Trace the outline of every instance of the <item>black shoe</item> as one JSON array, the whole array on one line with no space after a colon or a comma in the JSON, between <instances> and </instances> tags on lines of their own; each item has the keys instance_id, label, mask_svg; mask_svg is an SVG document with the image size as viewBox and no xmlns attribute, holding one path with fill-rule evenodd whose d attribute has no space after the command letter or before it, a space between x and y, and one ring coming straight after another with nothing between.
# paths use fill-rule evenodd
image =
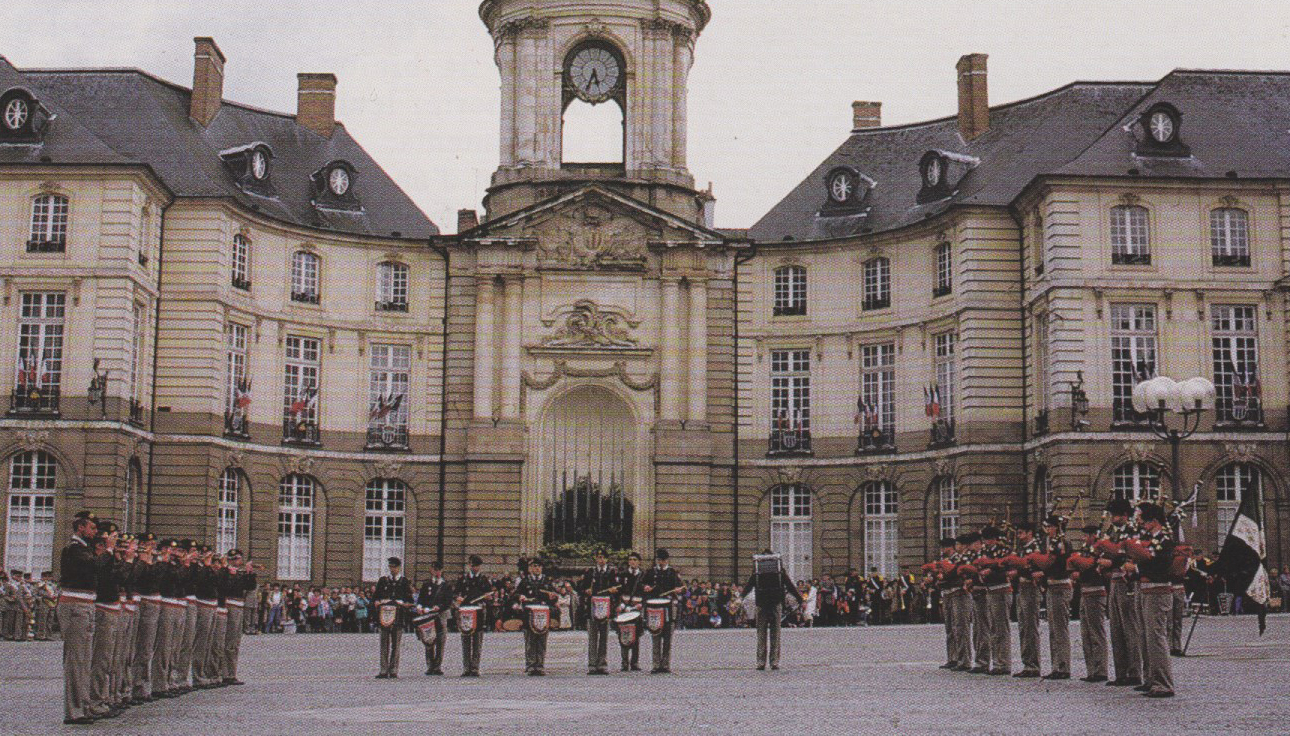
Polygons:
<instances>
[{"instance_id":1,"label":"black shoe","mask_svg":"<svg viewBox=\"0 0 1290 736\"><path fill-rule=\"evenodd\" d=\"M1133 688L1134 691L1145 693L1151 691L1151 686L1146 684L1142 684L1144 685L1139 685Z\"/></svg>"},{"instance_id":2,"label":"black shoe","mask_svg":"<svg viewBox=\"0 0 1290 736\"><path fill-rule=\"evenodd\" d=\"M1172 691L1166 690L1151 690L1144 694L1146 697L1155 698L1172 698L1176 694Z\"/></svg>"},{"instance_id":3,"label":"black shoe","mask_svg":"<svg viewBox=\"0 0 1290 736\"><path fill-rule=\"evenodd\" d=\"M445 673L441 669L435 668L437 669L432 670L430 674L436 676L441 676Z\"/></svg>"},{"instance_id":4,"label":"black shoe","mask_svg":"<svg viewBox=\"0 0 1290 736\"><path fill-rule=\"evenodd\" d=\"M956 665L950 669L951 671L960 672L970 672L972 668L970 666L962 665Z\"/></svg>"},{"instance_id":5,"label":"black shoe","mask_svg":"<svg viewBox=\"0 0 1290 736\"><path fill-rule=\"evenodd\" d=\"M375 679L388 679L388 675L382 673L375 676Z\"/></svg>"},{"instance_id":6,"label":"black shoe","mask_svg":"<svg viewBox=\"0 0 1290 736\"><path fill-rule=\"evenodd\" d=\"M1170 650L1170 656L1175 657L1186 657L1185 653L1181 650L1177 649Z\"/></svg>"},{"instance_id":7,"label":"black shoe","mask_svg":"<svg viewBox=\"0 0 1290 736\"><path fill-rule=\"evenodd\" d=\"M656 668L651 669L650 674L658 674L663 672L664 671L660 668L654 667Z\"/></svg>"},{"instance_id":8,"label":"black shoe","mask_svg":"<svg viewBox=\"0 0 1290 736\"><path fill-rule=\"evenodd\" d=\"M973 667L967 671L973 674L989 674L989 668L983 667Z\"/></svg>"},{"instance_id":9,"label":"black shoe","mask_svg":"<svg viewBox=\"0 0 1290 736\"><path fill-rule=\"evenodd\" d=\"M755 668L759 671L764 671L766 667L765 667L764 663L763 665L759 665Z\"/></svg>"},{"instance_id":10,"label":"black shoe","mask_svg":"<svg viewBox=\"0 0 1290 736\"><path fill-rule=\"evenodd\" d=\"M1070 679L1070 674L1061 672L1053 672L1044 676L1043 679L1052 680L1065 680Z\"/></svg>"},{"instance_id":11,"label":"black shoe","mask_svg":"<svg viewBox=\"0 0 1290 736\"><path fill-rule=\"evenodd\" d=\"M227 678L223 681L225 685L236 686L240 686L245 684L244 682L236 678Z\"/></svg>"},{"instance_id":12,"label":"black shoe","mask_svg":"<svg viewBox=\"0 0 1290 736\"><path fill-rule=\"evenodd\" d=\"M77 718L65 718L63 722L66 725L87 725L92 724L97 720L91 716L84 716Z\"/></svg>"},{"instance_id":13,"label":"black shoe","mask_svg":"<svg viewBox=\"0 0 1290 736\"><path fill-rule=\"evenodd\" d=\"M952 670L956 668L956 664L952 663L946 663L939 666L938 669L948 670Z\"/></svg>"},{"instance_id":14,"label":"black shoe","mask_svg":"<svg viewBox=\"0 0 1290 736\"><path fill-rule=\"evenodd\" d=\"M464 678L466 677L470 677L471 675L470 671L466 671L461 673L460 677Z\"/></svg>"},{"instance_id":15,"label":"black shoe","mask_svg":"<svg viewBox=\"0 0 1290 736\"><path fill-rule=\"evenodd\" d=\"M544 670L538 670L534 671L534 675L540 677L545 676L545 674Z\"/></svg>"},{"instance_id":16,"label":"black shoe","mask_svg":"<svg viewBox=\"0 0 1290 736\"><path fill-rule=\"evenodd\" d=\"M1080 678L1082 682L1093 683L1103 682L1107 681L1107 677L1098 675L1091 675Z\"/></svg>"},{"instance_id":17,"label":"black shoe","mask_svg":"<svg viewBox=\"0 0 1290 736\"><path fill-rule=\"evenodd\" d=\"M433 674L432 670L428 669L427 669L424 674L427 676L429 676Z\"/></svg>"},{"instance_id":18,"label":"black shoe","mask_svg":"<svg viewBox=\"0 0 1290 736\"><path fill-rule=\"evenodd\" d=\"M634 664L630 666L631 671L638 672L642 671L642 669L638 664Z\"/></svg>"},{"instance_id":19,"label":"black shoe","mask_svg":"<svg viewBox=\"0 0 1290 736\"><path fill-rule=\"evenodd\" d=\"M996 668L991 670L987 673L993 676L1011 675L1011 669Z\"/></svg>"},{"instance_id":20,"label":"black shoe","mask_svg":"<svg viewBox=\"0 0 1290 736\"><path fill-rule=\"evenodd\" d=\"M388 679L398 679L398 675L394 673L391 673L388 677Z\"/></svg>"},{"instance_id":21,"label":"black shoe","mask_svg":"<svg viewBox=\"0 0 1290 736\"><path fill-rule=\"evenodd\" d=\"M1012 675L1015 678L1036 678L1040 677L1040 672L1036 670L1023 670L1019 672Z\"/></svg>"},{"instance_id":22,"label":"black shoe","mask_svg":"<svg viewBox=\"0 0 1290 736\"><path fill-rule=\"evenodd\" d=\"M671 672L670 668L662 668L660 671L661 673L670 674Z\"/></svg>"},{"instance_id":23,"label":"black shoe","mask_svg":"<svg viewBox=\"0 0 1290 736\"><path fill-rule=\"evenodd\" d=\"M630 669L629 665L622 665L620 671L624 672L628 672Z\"/></svg>"},{"instance_id":24,"label":"black shoe","mask_svg":"<svg viewBox=\"0 0 1290 736\"><path fill-rule=\"evenodd\" d=\"M776 665L771 665L771 670L778 670L780 666ZM668 670L669 672L671 671L669 670Z\"/></svg>"}]
</instances>

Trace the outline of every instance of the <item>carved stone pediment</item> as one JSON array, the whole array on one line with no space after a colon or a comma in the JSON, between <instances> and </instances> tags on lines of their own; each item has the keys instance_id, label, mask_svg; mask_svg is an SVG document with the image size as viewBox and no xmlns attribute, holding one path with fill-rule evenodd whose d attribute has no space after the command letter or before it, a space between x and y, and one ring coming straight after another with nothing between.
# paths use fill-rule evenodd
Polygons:
<instances>
[{"instance_id":1,"label":"carved stone pediment","mask_svg":"<svg viewBox=\"0 0 1290 736\"><path fill-rule=\"evenodd\" d=\"M617 214L605 207L590 203L562 212L535 227L538 244L538 265L542 267L578 270L641 270L645 267L647 256L646 244L652 235L638 220Z\"/></svg>"},{"instance_id":2,"label":"carved stone pediment","mask_svg":"<svg viewBox=\"0 0 1290 736\"><path fill-rule=\"evenodd\" d=\"M628 335L628 322L624 316L613 310L602 308L591 300L583 299L574 303L572 311L565 316L562 325L552 334L541 339L542 347L561 348L595 348L608 349L637 347L638 341Z\"/></svg>"},{"instance_id":3,"label":"carved stone pediment","mask_svg":"<svg viewBox=\"0 0 1290 736\"><path fill-rule=\"evenodd\" d=\"M373 463L373 467L378 477L385 478L399 478L403 465L400 461L393 459L383 459Z\"/></svg>"}]
</instances>

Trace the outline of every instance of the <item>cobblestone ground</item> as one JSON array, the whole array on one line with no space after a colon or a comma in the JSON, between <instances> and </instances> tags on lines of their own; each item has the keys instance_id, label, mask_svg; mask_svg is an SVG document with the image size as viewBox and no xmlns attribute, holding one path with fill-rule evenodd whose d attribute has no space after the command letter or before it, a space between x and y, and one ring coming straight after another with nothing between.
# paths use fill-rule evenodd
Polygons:
<instances>
[{"instance_id":1,"label":"cobblestone ground","mask_svg":"<svg viewBox=\"0 0 1290 736\"><path fill-rule=\"evenodd\" d=\"M0 643L0 733L82 732L176 734L344 733L521 734L787 734L827 732L925 734L1290 733L1290 616L1272 616L1266 636L1258 638L1254 618L1201 619L1188 658L1174 661L1178 698L1152 701L1124 689L1072 681L1058 683L946 672L935 668L944 660L943 629L934 625L786 631L780 672L754 671L754 639L750 630L676 633L673 675L620 674L611 648L612 677L586 677L584 633L558 633L551 635L547 678L522 676L522 640L518 634L489 634L485 641L482 679L459 679L460 646L455 634L444 663L449 676L425 678L421 644L404 635L400 679L376 681L377 635L259 636L244 639L241 673L246 686L198 692L133 708L119 718L87 727L61 725L61 643ZM1074 676L1085 674L1075 651ZM649 641L641 649L648 670Z\"/></svg>"}]
</instances>

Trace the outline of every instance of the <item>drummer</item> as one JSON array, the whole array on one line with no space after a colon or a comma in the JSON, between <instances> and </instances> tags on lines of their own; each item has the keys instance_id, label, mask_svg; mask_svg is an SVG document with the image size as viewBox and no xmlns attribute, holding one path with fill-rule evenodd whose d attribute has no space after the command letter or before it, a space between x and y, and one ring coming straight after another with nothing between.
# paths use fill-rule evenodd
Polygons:
<instances>
[{"instance_id":1,"label":"drummer","mask_svg":"<svg viewBox=\"0 0 1290 736\"><path fill-rule=\"evenodd\" d=\"M628 567L620 572L618 582L618 603L617 610L621 613L640 610L642 603L641 581L643 577L641 566L641 554L632 551L628 558ZM640 671L639 662L640 637L637 635L629 638L630 644L623 644L623 639L620 635L621 663L621 671Z\"/></svg>"},{"instance_id":2,"label":"drummer","mask_svg":"<svg viewBox=\"0 0 1290 736\"><path fill-rule=\"evenodd\" d=\"M653 651L653 668L650 674L671 673L670 660L672 639L675 621L674 608L675 596L679 593L683 586L679 573L670 566L668 549L659 547L656 551L654 567L643 575L640 588L646 595L647 600L665 598L670 601L662 628L658 633L652 633Z\"/></svg>"},{"instance_id":3,"label":"drummer","mask_svg":"<svg viewBox=\"0 0 1290 736\"><path fill-rule=\"evenodd\" d=\"M428 642L424 639L427 669L425 675L430 676L443 675L442 666L443 653L447 630L447 621L452 600L452 589L443 576L442 563L437 560L431 563L431 577L423 583L418 594L417 605L420 611L433 617L434 635Z\"/></svg>"},{"instance_id":4,"label":"drummer","mask_svg":"<svg viewBox=\"0 0 1290 736\"><path fill-rule=\"evenodd\" d=\"M553 613L556 609L552 604L558 597L552 582L543 572L543 561L535 556L528 561L528 572L519 583L516 594L517 606L522 608L525 618L524 630L525 638L526 674L530 676L544 676L547 641ZM545 614L539 609L546 608Z\"/></svg>"},{"instance_id":5,"label":"drummer","mask_svg":"<svg viewBox=\"0 0 1290 736\"><path fill-rule=\"evenodd\" d=\"M458 628L461 633L463 670L462 677L478 677L485 621L485 617L479 604L495 596L496 592L488 579L481 571L483 560L479 555L470 555L468 569L457 582L455 603L458 609ZM467 615L473 615L475 620L469 630L462 623ZM469 610L462 611L463 606Z\"/></svg>"},{"instance_id":6,"label":"drummer","mask_svg":"<svg viewBox=\"0 0 1290 736\"><path fill-rule=\"evenodd\" d=\"M613 601L619 588L616 570L608 566L607 550L600 548L595 551L594 558L595 566L586 570L579 585L579 589L587 599L589 608L587 620L588 636L588 675L607 675L607 649L610 612L614 610Z\"/></svg>"},{"instance_id":7,"label":"drummer","mask_svg":"<svg viewBox=\"0 0 1290 736\"><path fill-rule=\"evenodd\" d=\"M373 598L380 625L380 672L375 679L397 679L398 674L401 635L403 625L402 610L414 603L414 591L411 583L401 572L401 560L397 557L390 557L387 561L389 569L389 575L381 577L378 581ZM393 606L393 609L382 610L382 606Z\"/></svg>"}]
</instances>

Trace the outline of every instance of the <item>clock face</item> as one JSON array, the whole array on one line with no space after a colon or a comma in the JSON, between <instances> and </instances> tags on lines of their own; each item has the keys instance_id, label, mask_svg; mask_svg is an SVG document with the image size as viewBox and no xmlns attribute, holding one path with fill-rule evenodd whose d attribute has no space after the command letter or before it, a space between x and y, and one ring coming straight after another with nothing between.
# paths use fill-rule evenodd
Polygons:
<instances>
[{"instance_id":1,"label":"clock face","mask_svg":"<svg viewBox=\"0 0 1290 736\"><path fill-rule=\"evenodd\" d=\"M1175 128L1173 117L1164 111L1156 111L1150 116L1149 123L1150 134L1155 141L1162 144L1170 142L1174 136Z\"/></svg>"},{"instance_id":2,"label":"clock face","mask_svg":"<svg viewBox=\"0 0 1290 736\"><path fill-rule=\"evenodd\" d=\"M27 120L29 114L27 102L24 99L16 98L9 101L4 110L3 117L5 126L11 130L17 130L23 126Z\"/></svg>"},{"instance_id":3,"label":"clock face","mask_svg":"<svg viewBox=\"0 0 1290 736\"><path fill-rule=\"evenodd\" d=\"M253 152L251 159L251 173L256 180L263 180L267 175L267 156L261 151L257 150Z\"/></svg>"},{"instance_id":4,"label":"clock face","mask_svg":"<svg viewBox=\"0 0 1290 736\"><path fill-rule=\"evenodd\" d=\"M574 56L568 71L569 81L576 95L582 100L593 103L602 102L609 99L618 88L622 78L622 68L616 56L607 49L593 46L581 49Z\"/></svg>"},{"instance_id":5,"label":"clock face","mask_svg":"<svg viewBox=\"0 0 1290 736\"><path fill-rule=\"evenodd\" d=\"M829 186L829 194L831 199L836 203L841 204L847 202L850 198L855 189L855 184L850 174L844 171L835 174L830 181Z\"/></svg>"},{"instance_id":6,"label":"clock face","mask_svg":"<svg viewBox=\"0 0 1290 736\"><path fill-rule=\"evenodd\" d=\"M332 170L329 176L329 186L333 194L337 196L343 196L348 190L350 186L350 178L348 173L344 168L338 167Z\"/></svg>"}]
</instances>

